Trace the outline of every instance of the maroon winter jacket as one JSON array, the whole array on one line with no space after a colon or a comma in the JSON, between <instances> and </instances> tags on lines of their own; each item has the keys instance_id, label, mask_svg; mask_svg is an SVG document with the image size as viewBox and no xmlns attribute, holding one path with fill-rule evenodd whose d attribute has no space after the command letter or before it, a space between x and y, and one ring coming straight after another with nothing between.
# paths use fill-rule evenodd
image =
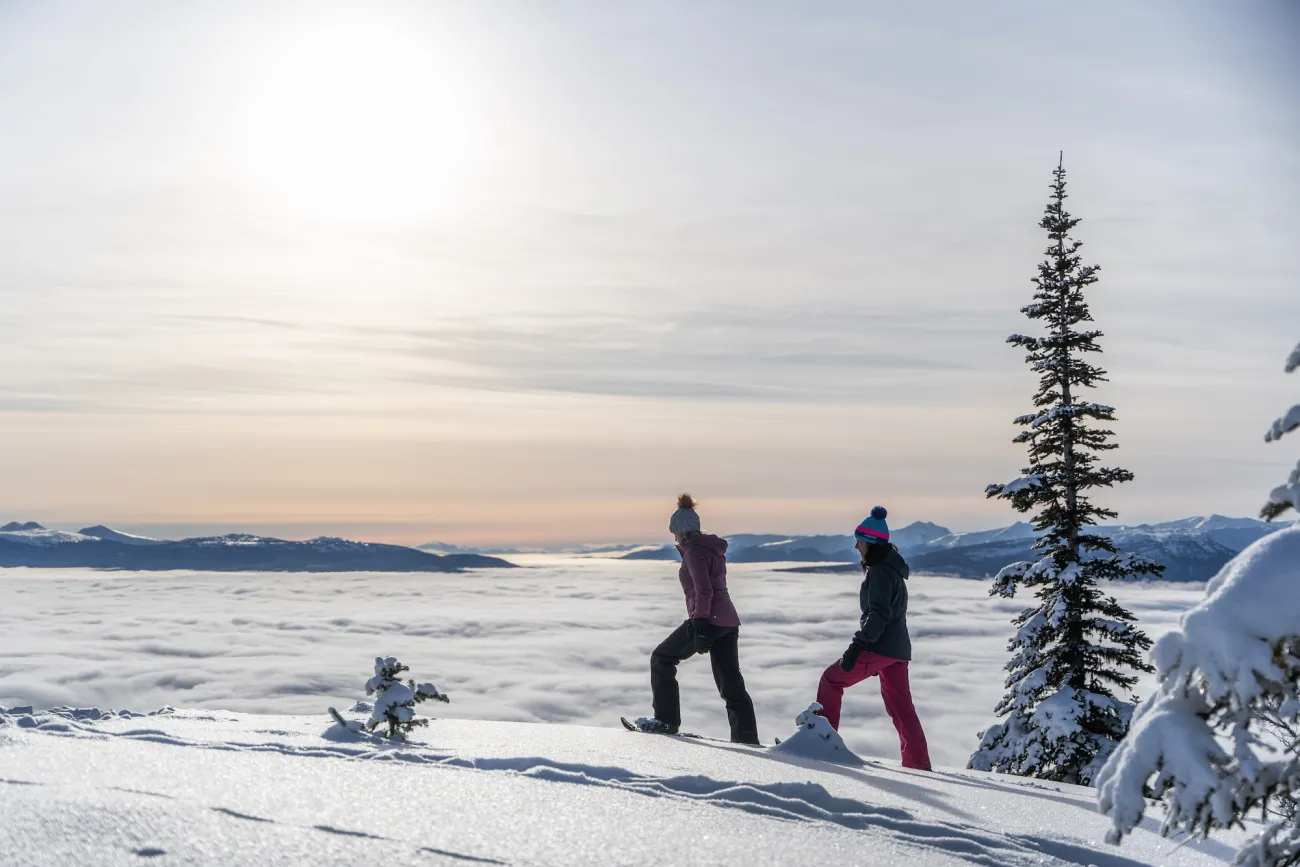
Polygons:
<instances>
[{"instance_id":1,"label":"maroon winter jacket","mask_svg":"<svg viewBox=\"0 0 1300 867\"><path fill-rule=\"evenodd\" d=\"M742 623L727 591L725 554L728 544L726 540L713 535L700 535L677 547L682 559L679 577L686 599L688 615L691 619L706 618L715 626L739 627Z\"/></svg>"}]
</instances>

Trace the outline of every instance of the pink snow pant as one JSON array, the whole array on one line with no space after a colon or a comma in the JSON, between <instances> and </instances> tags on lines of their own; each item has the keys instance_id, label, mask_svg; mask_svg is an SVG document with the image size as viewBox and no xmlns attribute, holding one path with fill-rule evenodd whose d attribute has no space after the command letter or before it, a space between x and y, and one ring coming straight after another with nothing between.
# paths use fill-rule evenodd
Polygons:
<instances>
[{"instance_id":1,"label":"pink snow pant","mask_svg":"<svg viewBox=\"0 0 1300 867\"><path fill-rule=\"evenodd\" d=\"M844 689L879 674L884 707L899 734L902 762L903 767L927 770L931 768L926 739L913 704L908 675L908 662L868 652L862 652L851 672L844 672L838 661L827 668L822 675L817 692L817 702L823 707L822 714L834 729L838 730Z\"/></svg>"}]
</instances>

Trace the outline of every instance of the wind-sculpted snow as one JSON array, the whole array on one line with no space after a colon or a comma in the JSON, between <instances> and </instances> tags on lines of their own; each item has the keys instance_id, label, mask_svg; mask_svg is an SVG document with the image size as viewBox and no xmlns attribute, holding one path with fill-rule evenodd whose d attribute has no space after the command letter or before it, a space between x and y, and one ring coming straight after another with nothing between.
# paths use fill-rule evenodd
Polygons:
<instances>
[{"instance_id":1,"label":"wind-sculpted snow","mask_svg":"<svg viewBox=\"0 0 1300 867\"><path fill-rule=\"evenodd\" d=\"M364 697L362 682L377 655L395 655L455 697L452 705L439 705L434 716L616 726L618 717L650 714L649 652L685 615L675 564L538 558L527 568L455 575L120 573L0 569L0 705L158 707L164 705L269 713L323 713L330 705L345 710ZM985 582L913 575L909 619L915 654L910 678L935 762L963 766L1002 691L1006 648L1021 601L989 599ZM742 616L741 661L765 742L793 731L792 716L815 698L817 680L858 628L858 576L791 575L760 566L732 566L730 588ZM898 741L873 680L846 692L842 734L857 755L898 758ZM706 659L690 659L680 666L685 727L700 734L727 737L727 720ZM1151 585L1115 588L1156 638L1202 595L1199 587Z\"/></svg>"},{"instance_id":2,"label":"wind-sculpted snow","mask_svg":"<svg viewBox=\"0 0 1300 867\"><path fill-rule=\"evenodd\" d=\"M990 867L1133 867L1154 863L1195 867L1222 863L1226 845L1192 843L1179 849L1141 830L1119 850L1099 842L1105 823L1087 790L957 771L913 772L879 761L846 767L731 744L577 727L438 720L409 742L398 744L328 725L324 717L263 717L225 712L170 711L141 721L138 714L66 709L45 713L0 713L0 847L7 864L133 864L141 857L164 856L179 863L266 864L322 863L756 865L802 862L867 865L986 865Z\"/></svg>"}]
</instances>

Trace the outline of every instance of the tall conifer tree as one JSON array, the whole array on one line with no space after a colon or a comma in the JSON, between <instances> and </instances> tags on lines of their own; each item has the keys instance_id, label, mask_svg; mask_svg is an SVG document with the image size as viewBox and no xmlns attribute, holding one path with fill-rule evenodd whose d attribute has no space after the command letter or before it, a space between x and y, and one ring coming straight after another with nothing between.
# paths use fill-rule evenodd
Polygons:
<instances>
[{"instance_id":1,"label":"tall conifer tree","mask_svg":"<svg viewBox=\"0 0 1300 867\"><path fill-rule=\"evenodd\" d=\"M1025 429L1013 441L1028 445L1029 465L1019 480L987 487L987 496L1007 499L1018 512L1033 513L1038 560L1009 565L998 574L990 593L1012 598L1019 587L1034 588L1037 604L1014 619L1019 631L1011 641L1006 694L994 711L1007 719L985 731L969 767L1088 785L1127 730L1134 704L1116 697L1114 690L1129 692L1138 679L1129 670L1152 671L1141 654L1152 645L1129 611L1097 588L1101 581L1159 574L1164 567L1141 557L1121 554L1109 538L1089 531L1099 520L1117 517L1115 512L1092 503L1089 491L1133 480L1131 471L1098 465L1098 454L1116 448L1113 432L1099 425L1116 420L1113 408L1083 399L1083 392L1106 380L1106 372L1086 359L1101 350L1083 289L1097 282L1098 265L1082 266L1079 242L1070 236L1079 221L1065 210L1066 176L1062 160L1053 174L1052 195L1040 224L1051 239L1037 277L1034 298L1021 312L1046 326L1043 336L1012 335L1007 342L1027 350L1027 362L1040 379L1033 412L1015 419Z\"/></svg>"}]
</instances>

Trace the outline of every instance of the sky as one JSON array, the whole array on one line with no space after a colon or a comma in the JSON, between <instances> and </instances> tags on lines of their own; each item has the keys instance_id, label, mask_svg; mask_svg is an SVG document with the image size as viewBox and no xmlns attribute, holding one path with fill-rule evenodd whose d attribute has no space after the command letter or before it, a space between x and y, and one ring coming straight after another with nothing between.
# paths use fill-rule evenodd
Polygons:
<instances>
[{"instance_id":1,"label":"sky","mask_svg":"<svg viewBox=\"0 0 1300 867\"><path fill-rule=\"evenodd\" d=\"M98 523L168 536L243 529L298 538L328 533L380 541L526 545L662 539L677 491L696 494L707 530L847 533L875 503L888 505L894 526L927 519L959 530L1004 525L1018 517L982 489L1017 476L1026 459L1011 419L1030 410L1035 380L1005 336L1031 327L1020 313L1047 240L1037 225L1062 150L1084 256L1103 269L1090 297L1111 379L1094 396L1118 411L1116 462L1137 480L1098 497L1128 524L1202 514L1252 515L1297 459L1293 443L1264 444L1266 427L1300 396L1282 363L1300 337L1300 8L1283 0L1079 4L1075 9L1029 2L609 3L605 2L125 3L8 0L0 9L0 518L72 527Z\"/></svg>"}]
</instances>

